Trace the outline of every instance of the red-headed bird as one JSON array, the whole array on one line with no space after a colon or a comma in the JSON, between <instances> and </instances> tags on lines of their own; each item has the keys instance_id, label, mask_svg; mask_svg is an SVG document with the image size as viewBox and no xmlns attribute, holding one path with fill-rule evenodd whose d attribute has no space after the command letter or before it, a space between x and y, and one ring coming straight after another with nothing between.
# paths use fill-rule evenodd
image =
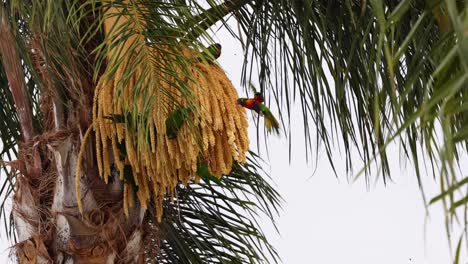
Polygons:
<instances>
[{"instance_id":1,"label":"red-headed bird","mask_svg":"<svg viewBox=\"0 0 468 264\"><path fill-rule=\"evenodd\" d=\"M279 123L275 117L273 115L269 108L263 104L264 100L263 94L259 93L255 93L254 98L241 98L237 99L237 103L242 106L248 109L253 110L259 114L264 116L265 122L265 126L270 133L273 129L278 135L279 133Z\"/></svg>"}]
</instances>

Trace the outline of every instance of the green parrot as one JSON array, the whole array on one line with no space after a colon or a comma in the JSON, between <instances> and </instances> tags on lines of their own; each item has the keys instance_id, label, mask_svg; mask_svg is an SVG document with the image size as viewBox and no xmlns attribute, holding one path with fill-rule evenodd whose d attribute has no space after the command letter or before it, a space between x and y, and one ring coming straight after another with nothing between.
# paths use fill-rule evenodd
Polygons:
<instances>
[{"instance_id":1,"label":"green parrot","mask_svg":"<svg viewBox=\"0 0 468 264\"><path fill-rule=\"evenodd\" d=\"M125 123L127 124L127 128L133 131L135 131L136 130L133 116L132 115L129 111L128 113L124 115L122 114L111 114L108 116L104 116L105 119L108 119L115 123ZM143 120L142 121L140 116L137 116L136 121L139 122L146 123L146 119Z\"/></svg>"},{"instance_id":2,"label":"green parrot","mask_svg":"<svg viewBox=\"0 0 468 264\"><path fill-rule=\"evenodd\" d=\"M115 123L127 123L125 122L131 123L132 121L132 117L130 113L125 114L127 115L116 114L112 114L108 116L104 116L105 119L108 119L114 122Z\"/></svg>"},{"instance_id":3,"label":"green parrot","mask_svg":"<svg viewBox=\"0 0 468 264\"><path fill-rule=\"evenodd\" d=\"M212 181L218 184L218 185L222 185L222 182L216 177L209 172L208 166L207 162L205 162L201 161L197 163L197 175L201 178L206 182Z\"/></svg>"},{"instance_id":4,"label":"green parrot","mask_svg":"<svg viewBox=\"0 0 468 264\"><path fill-rule=\"evenodd\" d=\"M184 122L192 111L192 107L179 107L171 113L170 113L166 120L166 134L169 139L173 139L176 138L178 132L182 126ZM109 119L116 123L128 123L129 128L131 129L132 119L132 115L129 113L125 114L127 115L113 114L103 117Z\"/></svg>"},{"instance_id":5,"label":"green parrot","mask_svg":"<svg viewBox=\"0 0 468 264\"><path fill-rule=\"evenodd\" d=\"M166 122L166 134L169 139L173 139L177 137L177 134L184 122L189 116L189 115L192 111L192 107L179 107L170 114L167 118L165 122Z\"/></svg>"},{"instance_id":6,"label":"green parrot","mask_svg":"<svg viewBox=\"0 0 468 264\"><path fill-rule=\"evenodd\" d=\"M135 194L136 193L137 193L139 189L139 188L136 184L135 180L134 179L132 167L130 165L126 165L125 164L124 169L123 181L131 186Z\"/></svg>"},{"instance_id":7,"label":"green parrot","mask_svg":"<svg viewBox=\"0 0 468 264\"><path fill-rule=\"evenodd\" d=\"M220 57L221 53L221 45L217 43L209 46L207 49L196 56L195 59L199 61L200 62L206 61L210 62L214 62L216 59Z\"/></svg>"}]
</instances>

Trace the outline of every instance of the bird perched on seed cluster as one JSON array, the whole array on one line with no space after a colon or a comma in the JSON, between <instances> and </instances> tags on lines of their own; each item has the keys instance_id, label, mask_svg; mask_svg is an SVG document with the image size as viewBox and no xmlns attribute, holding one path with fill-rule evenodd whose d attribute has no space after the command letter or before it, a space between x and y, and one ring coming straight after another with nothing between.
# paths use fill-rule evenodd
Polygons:
<instances>
[{"instance_id":1,"label":"bird perched on seed cluster","mask_svg":"<svg viewBox=\"0 0 468 264\"><path fill-rule=\"evenodd\" d=\"M200 62L208 62L212 63L213 62L218 58L220 57L221 53L221 45L217 43L216 43L209 46L202 52L195 57L195 61L196 60Z\"/></svg>"}]
</instances>

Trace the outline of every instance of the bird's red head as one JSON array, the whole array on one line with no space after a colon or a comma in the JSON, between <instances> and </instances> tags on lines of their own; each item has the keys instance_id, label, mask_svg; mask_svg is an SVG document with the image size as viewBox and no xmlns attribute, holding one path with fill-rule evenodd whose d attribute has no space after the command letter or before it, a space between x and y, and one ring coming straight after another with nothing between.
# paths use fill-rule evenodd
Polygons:
<instances>
[{"instance_id":1,"label":"bird's red head","mask_svg":"<svg viewBox=\"0 0 468 264\"><path fill-rule=\"evenodd\" d=\"M255 101L259 103L263 103L264 102L264 98L262 94L260 93L255 93L254 97Z\"/></svg>"}]
</instances>

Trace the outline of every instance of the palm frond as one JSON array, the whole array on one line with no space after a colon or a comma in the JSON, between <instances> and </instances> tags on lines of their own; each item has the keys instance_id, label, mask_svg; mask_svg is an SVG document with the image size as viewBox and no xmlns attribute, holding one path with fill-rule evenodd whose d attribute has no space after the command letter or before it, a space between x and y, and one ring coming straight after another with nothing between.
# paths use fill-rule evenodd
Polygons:
<instances>
[{"instance_id":1,"label":"palm frond","mask_svg":"<svg viewBox=\"0 0 468 264\"><path fill-rule=\"evenodd\" d=\"M65 1L61 4L46 2L32 4L26 1L7 1L8 8L18 22L14 25L18 48L25 67L25 76L34 83L35 93L31 97L34 104L33 109L39 120L37 132L43 132L64 126L69 116L68 109L78 109L84 105L89 105L94 89L92 78L93 72L89 69L89 65L94 63L94 57L90 54L96 43L99 36L81 45L79 31L74 28L68 19L70 11L76 9L77 1ZM90 17L84 17L76 27L88 28ZM82 123L90 122L90 115L87 121Z\"/></svg>"},{"instance_id":2,"label":"palm frond","mask_svg":"<svg viewBox=\"0 0 468 264\"><path fill-rule=\"evenodd\" d=\"M91 100L96 82L100 77L113 77L120 66L124 65L120 86L124 87L136 69L141 68L143 73L133 89L135 99L125 105L133 120L138 120L139 142L145 142L148 134L147 109L152 109L156 100L162 109L191 99L189 59L182 53L187 48L205 52L204 45L212 43L208 29L220 21L238 40L244 37L228 26L226 16L235 16L245 37L245 53L242 79L246 88L258 76L261 91L279 109L281 122L292 129L292 105L299 100L304 128L304 139L309 153L320 149L312 143L323 144L331 164L336 141L343 144L348 172L352 172L351 150L356 147L365 165L363 170L368 179L373 164L380 168L385 182L391 175L386 147L392 142L398 142L406 157L413 162L418 180L422 177L423 160L428 156L433 175L438 175L442 193L432 199L432 203L442 201L449 216L453 219L459 209L467 209L466 177L455 172L468 146L468 108L466 90L468 82L468 49L466 1L444 0L423 1L357 0L323 1L283 0L272 1L252 0L208 1L203 5L194 0L62 1L58 4L52 1L12 1L3 1L13 27L32 104L36 130L43 130L47 119L40 106L40 99L50 91L56 105L70 109L81 100ZM167 226L179 232L179 244L167 244L166 253L176 259L186 254L191 258L211 260L215 251L223 258L256 260L262 258L254 245L242 256L235 243L242 242L248 232L237 236L229 252L221 252L218 246L205 248L206 255L188 249L181 255L174 255L174 248L192 248L184 246L191 232L208 233L222 246L227 243L219 237L218 228L226 222L214 214L218 207L195 207L191 201L205 202L218 197L231 201L225 193L219 193L218 187L229 190L230 196L237 187L245 193L261 194L244 186L258 186L237 175L236 170L219 186L208 182L177 190L192 194L184 201L181 196L175 200L187 208L208 213L212 226L207 232L199 223L196 230L179 223ZM4 76L0 76L0 119L0 137L3 144L2 157L15 154L19 138L19 125ZM114 17L126 18L125 22L112 29L114 37L104 37L102 24L110 7L118 7ZM271 215L268 204L275 203L274 195L262 193L259 208ZM129 41L137 35L140 39L109 58L109 50ZM168 201L166 205L173 224L178 222L171 210L179 215L185 214ZM238 198L236 206L252 208L247 198ZM0 191L8 193L10 184L5 183ZM168 82L177 92L163 89ZM190 240L198 247L207 241ZM259 238L262 234L255 231L249 235ZM150 86L159 92L157 101ZM133 58L129 61L120 59L122 55ZM144 107L137 112L139 100ZM146 82L146 76L150 76L153 82ZM253 176L256 172L244 167ZM122 98L118 91L114 98ZM248 227L250 222L241 217ZM222 214L228 220L231 214ZM187 213L186 220L194 216Z\"/></svg>"},{"instance_id":3,"label":"palm frond","mask_svg":"<svg viewBox=\"0 0 468 264\"><path fill-rule=\"evenodd\" d=\"M185 186L179 186L173 199L169 197L164 201L164 215L162 221L158 226L160 237L158 262L163 263L265 263L278 262L279 258L273 246L269 243L256 220L260 214L266 216L274 223L274 218L278 212L281 200L280 196L263 177L260 166L256 156L252 153L247 164L236 164L230 174L222 177L221 184L209 181L203 181Z\"/></svg>"},{"instance_id":4,"label":"palm frond","mask_svg":"<svg viewBox=\"0 0 468 264\"><path fill-rule=\"evenodd\" d=\"M95 48L96 62L94 69L94 80L101 79L117 78L116 91L113 99L115 104L121 104L125 112L131 113L132 119L142 121L133 125L138 128L138 137L137 144L146 144L146 139L149 132L149 125L142 120L149 120L149 114L156 105L161 112L168 112L174 107L179 107L184 105L193 105L194 96L189 84L193 82L190 67L194 60L186 55L188 50L202 51L206 50L203 42L185 34L197 24L195 16L200 13L201 7L194 1L187 3L179 1L151 1L147 0L125 1L103 1L98 4L94 0L89 0L80 5L69 17L72 24L76 24L90 14L95 14L100 18L87 31L83 32L81 42L85 43L98 34L102 34L103 30L102 25L103 21L115 19L115 23L108 31L101 44ZM128 102L123 93L123 87L127 87L130 81L135 84L132 90L132 102ZM196 34L204 39L209 44L213 43L206 31L197 30ZM112 65L105 69L104 65ZM167 89L168 86L175 89Z\"/></svg>"},{"instance_id":5,"label":"palm frond","mask_svg":"<svg viewBox=\"0 0 468 264\"><path fill-rule=\"evenodd\" d=\"M14 224L11 217L9 216L10 212L7 206L7 202L14 188L15 184L16 174L4 161L10 161L15 160L18 154L18 143L21 138L19 121L17 116L15 107L6 76L1 63L0 64L0 105L3 107L0 107L0 143L1 147L0 158L1 175L0 180L0 218L3 222L8 239L14 238Z\"/></svg>"},{"instance_id":6,"label":"palm frond","mask_svg":"<svg viewBox=\"0 0 468 264\"><path fill-rule=\"evenodd\" d=\"M387 138L395 129L393 125L398 125L400 111L396 104L396 86L389 73L391 69L398 74L394 78L403 79L404 71L393 70L394 66L388 64L385 55L386 45L383 41L387 28L381 26L373 8L367 6L365 14L361 15L361 7L358 3L347 1L330 2L326 1L254 1L247 7L242 9L236 15L246 36L246 48L243 78L245 84L250 83L254 69L258 67L260 88L261 92L268 94L277 105L283 119L290 123L292 102L298 101L301 105L305 129L305 140L310 150L315 149L311 146L313 130L317 130L316 136L324 145L330 161L332 161L333 142L338 139L343 142L347 160L348 170L352 168L350 152L352 146L357 147L364 162L369 163L378 153L385 177L389 175L388 163L384 146ZM388 31L395 32L389 42L400 42L410 29L412 16L403 16L398 23L391 26L400 28ZM421 62L421 76L416 76L416 80L427 80L430 71L424 70L431 65L426 61ZM423 25L433 31L426 32L426 40L436 35L434 25L427 19ZM389 4L386 10L391 10L395 7ZM388 107L388 102L393 102L394 107ZM307 122L313 119L314 127ZM414 57L409 52L408 61Z\"/></svg>"},{"instance_id":7,"label":"palm frond","mask_svg":"<svg viewBox=\"0 0 468 264\"><path fill-rule=\"evenodd\" d=\"M466 190L461 183L465 179L456 172L456 167L466 155L468 134L466 99L466 89L468 84L467 20L466 1L378 1L304 1L298 0L253 1L235 13L246 37L246 47L243 80L246 88L258 68L259 88L276 103L283 119L291 126L292 104L297 100L301 106L305 129L305 143L313 150L311 138L315 129L317 141L323 143L329 159L333 164L333 142L342 142L345 150L347 168L351 171L351 149L357 149L365 165L362 171L369 177L372 161L382 171L384 182L391 176L386 147L393 142L398 142L406 158L411 160L420 184L424 165L420 161L428 158L434 175L439 174L442 193L432 201L444 200L449 215L455 215L455 208L467 205ZM457 200L452 195L455 191L463 193Z\"/></svg>"}]
</instances>

